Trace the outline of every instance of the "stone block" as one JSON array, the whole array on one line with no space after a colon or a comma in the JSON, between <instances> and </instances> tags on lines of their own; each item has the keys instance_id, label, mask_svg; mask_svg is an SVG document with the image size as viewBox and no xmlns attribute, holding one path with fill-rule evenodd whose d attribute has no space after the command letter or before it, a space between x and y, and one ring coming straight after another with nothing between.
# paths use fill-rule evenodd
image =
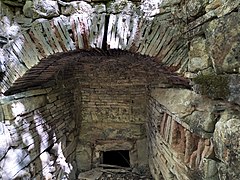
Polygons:
<instances>
[{"instance_id":1,"label":"stone block","mask_svg":"<svg viewBox=\"0 0 240 180\"><path fill-rule=\"evenodd\" d=\"M28 172L23 168L29 164L30 162L30 158L26 151L22 149L12 149L11 147L7 153L4 158L1 162L1 166L4 170L4 171L2 175L3 179L13 179L17 177L22 175L22 176L27 174Z\"/></svg>"},{"instance_id":2,"label":"stone block","mask_svg":"<svg viewBox=\"0 0 240 180\"><path fill-rule=\"evenodd\" d=\"M36 110L36 109L41 107L45 105L46 104L46 100L45 96L38 96L34 97L31 97L23 99L15 100L16 101L11 101L3 105L2 106L5 118L6 119L12 119L19 115L23 114Z\"/></svg>"},{"instance_id":3,"label":"stone block","mask_svg":"<svg viewBox=\"0 0 240 180\"><path fill-rule=\"evenodd\" d=\"M48 1L44 0L39 2L26 1L25 5L23 7L23 12L25 16L31 18L36 19L42 17L49 18L54 17L58 15L59 15L59 11L58 4L56 1L51 1L53 0Z\"/></svg>"},{"instance_id":4,"label":"stone block","mask_svg":"<svg viewBox=\"0 0 240 180\"><path fill-rule=\"evenodd\" d=\"M180 124L181 123L185 126L184 124L188 124L186 125L192 130L200 135L209 137L209 133L213 132L214 125L217 121L213 118L212 117L212 113L214 112L214 108L213 108L215 103L209 99L205 98L204 98L200 95L190 90L184 89L176 89L172 88L164 89L157 89L157 88L152 90L151 95L152 97L162 104L164 108L168 109L172 114L176 114L181 120Z\"/></svg>"},{"instance_id":5,"label":"stone block","mask_svg":"<svg viewBox=\"0 0 240 180\"><path fill-rule=\"evenodd\" d=\"M137 155L138 166L144 166L148 164L148 152L147 139L145 138L146 139L141 139L136 141Z\"/></svg>"},{"instance_id":6,"label":"stone block","mask_svg":"<svg viewBox=\"0 0 240 180\"><path fill-rule=\"evenodd\" d=\"M50 93L47 97L47 98L49 102L50 103L51 103L57 100L59 98L57 98L59 94L57 93L54 94Z\"/></svg>"},{"instance_id":7,"label":"stone block","mask_svg":"<svg viewBox=\"0 0 240 180\"><path fill-rule=\"evenodd\" d=\"M215 160L209 159L204 159L203 167L204 177L205 180L219 180L219 176L217 166L217 162Z\"/></svg>"},{"instance_id":8,"label":"stone block","mask_svg":"<svg viewBox=\"0 0 240 180\"><path fill-rule=\"evenodd\" d=\"M89 171L83 172L78 175L78 179L82 180L85 179L99 179L103 173L101 170L102 170L101 168L97 169L96 167L95 169L93 169Z\"/></svg>"},{"instance_id":9,"label":"stone block","mask_svg":"<svg viewBox=\"0 0 240 180\"><path fill-rule=\"evenodd\" d=\"M133 144L132 143L128 141L118 140L97 140L97 146L96 144L95 149L97 152L101 151L105 151L103 152L107 151L122 150L129 150L133 148Z\"/></svg>"},{"instance_id":10,"label":"stone block","mask_svg":"<svg viewBox=\"0 0 240 180\"><path fill-rule=\"evenodd\" d=\"M105 140L108 139L117 139L115 140L124 139L137 139L145 135L145 126L140 124L136 124L116 123L106 123L104 124L100 122L92 124L93 123L82 123L82 126L81 126L79 138L82 139L92 142L93 142L97 139Z\"/></svg>"},{"instance_id":11,"label":"stone block","mask_svg":"<svg viewBox=\"0 0 240 180\"><path fill-rule=\"evenodd\" d=\"M12 141L11 136L9 131L5 125L4 123L0 122L0 161L5 156L8 150L12 144Z\"/></svg>"},{"instance_id":12,"label":"stone block","mask_svg":"<svg viewBox=\"0 0 240 180\"><path fill-rule=\"evenodd\" d=\"M82 172L83 171L90 170L91 168L92 152L90 145L82 145L78 144L76 152L76 157L77 167L78 171Z\"/></svg>"},{"instance_id":13,"label":"stone block","mask_svg":"<svg viewBox=\"0 0 240 180\"><path fill-rule=\"evenodd\" d=\"M217 19L211 21L205 25L205 29L206 41L208 45L208 53L212 61L212 63L216 72L219 73L226 72L230 73L234 73L239 72L240 63L239 62L239 57L240 59L239 52L239 42L238 38L240 33L240 24L235 22L239 22L240 14L237 12L232 12L232 13Z\"/></svg>"},{"instance_id":14,"label":"stone block","mask_svg":"<svg viewBox=\"0 0 240 180\"><path fill-rule=\"evenodd\" d=\"M205 9L207 13L208 12L214 10L221 6L222 6L225 1L226 0L214 0L210 1L210 2L206 7Z\"/></svg>"},{"instance_id":15,"label":"stone block","mask_svg":"<svg viewBox=\"0 0 240 180\"><path fill-rule=\"evenodd\" d=\"M239 114L234 111L230 110L225 110L220 119L216 124L216 126L213 137L214 146L214 150L217 158L221 160L224 164L227 164L228 168L232 171L231 176L233 177L240 174L240 161L238 157L240 156L239 149L239 141L240 135L239 137L240 125L240 118Z\"/></svg>"},{"instance_id":16,"label":"stone block","mask_svg":"<svg viewBox=\"0 0 240 180\"><path fill-rule=\"evenodd\" d=\"M187 4L187 12L190 16L194 17L196 16L203 11L205 6L206 6L207 2L207 0L200 1L198 0L189 0Z\"/></svg>"},{"instance_id":17,"label":"stone block","mask_svg":"<svg viewBox=\"0 0 240 180\"><path fill-rule=\"evenodd\" d=\"M199 75L193 79L193 87L194 91L200 94L205 95L212 99L219 99L224 100L228 98L230 93L229 85L230 77L231 76L225 75L219 75L212 73L211 74L207 74L205 75L201 74Z\"/></svg>"},{"instance_id":18,"label":"stone block","mask_svg":"<svg viewBox=\"0 0 240 180\"><path fill-rule=\"evenodd\" d=\"M210 61L208 53L206 47L206 40L203 38L198 38L200 37L193 39L190 44L189 58L188 67L188 71L193 72L197 72L205 69L209 67L210 63L209 61Z\"/></svg>"},{"instance_id":19,"label":"stone block","mask_svg":"<svg viewBox=\"0 0 240 180\"><path fill-rule=\"evenodd\" d=\"M239 106L240 104L240 76L236 74L237 75L231 74L233 75L228 75L229 80L228 85L229 92L228 99L229 102L238 104Z\"/></svg>"}]
</instances>

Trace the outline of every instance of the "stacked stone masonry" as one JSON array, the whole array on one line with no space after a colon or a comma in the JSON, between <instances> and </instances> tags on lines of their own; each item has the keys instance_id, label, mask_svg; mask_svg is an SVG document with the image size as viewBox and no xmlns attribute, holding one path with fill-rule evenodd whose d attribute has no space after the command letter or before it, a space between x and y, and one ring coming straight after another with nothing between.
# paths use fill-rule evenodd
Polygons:
<instances>
[{"instance_id":1,"label":"stacked stone masonry","mask_svg":"<svg viewBox=\"0 0 240 180\"><path fill-rule=\"evenodd\" d=\"M99 155L102 151L124 149L130 151L131 167L145 166L148 153L151 173L155 179L159 179L161 172L165 179L240 179L239 140L240 115L239 104L239 72L240 68L239 59L240 46L239 42L240 26L239 0L204 0L200 1L190 0L161 0L157 1L149 0L136 1L118 0L114 1L98 0L75 1L49 0L36 1L14 0L0 0L0 7L0 129L0 175L2 179L24 178L29 179L76 179L78 173L83 170L88 170L99 163ZM139 152L146 142L149 148Z\"/></svg>"},{"instance_id":2,"label":"stacked stone masonry","mask_svg":"<svg viewBox=\"0 0 240 180\"><path fill-rule=\"evenodd\" d=\"M23 17L22 21L27 20L32 22L30 25L22 24L22 26L16 26L11 22L10 17L4 16L5 11L3 8L3 29L12 28L16 34L5 34L8 32L3 32L3 36L11 36L12 41L7 41L1 53L4 54L3 59L10 58L12 62L6 61L7 65L5 69L6 76L3 79L1 86L2 92L6 92L11 86L17 84L16 80L20 79L26 72L43 59L53 54L71 51L77 49L103 48L112 49L120 49L151 56L157 57L167 64L174 66L179 66L183 63L184 59L187 55L187 49L183 39L181 39L179 30L175 24L169 22L174 20L170 12L166 12L169 16L157 16L154 18L139 18L142 16L133 11L137 6L129 2L130 6L129 8L125 2L120 7L124 9L115 10L113 8L111 13L106 17L108 10L104 4L96 5L92 6L84 1L75 1L77 2L59 4L65 8L73 9L69 13L56 9L57 13L62 12L62 16L58 13L59 17L53 17L58 14L47 14L44 16L40 13L35 18L34 14L30 17ZM79 5L80 9L74 9L71 8L75 3ZM11 69L14 64L18 65L18 69ZM118 6L117 2L111 6ZM172 59L178 55L179 59ZM5 7L5 4L1 2L1 5ZM109 19L107 25L105 19ZM177 51L174 49L182 49ZM164 46L168 47L163 49Z\"/></svg>"},{"instance_id":3,"label":"stacked stone masonry","mask_svg":"<svg viewBox=\"0 0 240 180\"><path fill-rule=\"evenodd\" d=\"M49 178L54 178L60 179L67 175L73 167L66 162L75 162L75 156L73 153L76 146L76 129L72 114L73 108L73 100L71 94L71 88L68 84L69 89L62 89L62 84L50 88L31 90L21 94L16 94L3 99L1 107L4 121L1 121L1 127L2 135L1 144L4 148L4 153L1 149L1 179L7 179L22 178L29 179L34 178L38 179ZM8 138L6 138L5 134L9 134Z\"/></svg>"},{"instance_id":4,"label":"stacked stone masonry","mask_svg":"<svg viewBox=\"0 0 240 180\"><path fill-rule=\"evenodd\" d=\"M210 167L214 161L213 143L210 139L206 138L202 138L196 134L190 131L180 124L171 113L155 99L151 96L149 100L150 101L148 109L149 109L148 116L149 114L148 128L149 150L150 148L149 165L153 167L150 168L155 179L159 179L161 172L165 179L217 179L217 169L214 165L214 169L208 170L209 163Z\"/></svg>"}]
</instances>

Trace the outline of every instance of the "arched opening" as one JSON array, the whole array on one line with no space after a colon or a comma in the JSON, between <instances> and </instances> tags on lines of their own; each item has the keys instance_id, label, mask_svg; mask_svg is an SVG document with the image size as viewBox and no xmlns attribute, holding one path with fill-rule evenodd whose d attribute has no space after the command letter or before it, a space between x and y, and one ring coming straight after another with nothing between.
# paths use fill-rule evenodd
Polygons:
<instances>
[{"instance_id":1,"label":"arched opening","mask_svg":"<svg viewBox=\"0 0 240 180\"><path fill-rule=\"evenodd\" d=\"M165 87L188 87L188 82L180 78L161 64L157 63L154 58L141 55L120 50L105 50L94 49L90 50L78 50L65 53L58 53L41 60L41 62L30 69L9 88L5 94L14 97L18 94L29 92L29 103L26 103L26 99L24 96L20 97L25 109L14 115L9 115L9 119L18 119L18 115L23 119L27 119L28 124L32 124L31 114L35 114L36 124L45 124L41 127L47 130L47 126L50 133L44 133L40 130L39 136L42 137L43 150L47 160L42 157L42 166L49 166L49 170L54 164L50 165L51 158L55 157L54 162L58 164L58 156L61 156L67 160L62 162L69 169L74 169L78 173L90 170L96 167L101 163L111 165L134 168L138 171L149 171L148 166L148 155L146 126L149 90L154 86ZM48 136L57 140L46 145L43 144L48 142ZM68 152L56 156L56 153L61 149ZM75 166L71 167L67 162L75 162ZM51 134L51 133L56 128L57 134ZM32 149L39 150L36 146ZM65 146L70 149L64 149ZM21 130L17 133L21 134ZM57 142L61 140L60 144Z\"/></svg>"},{"instance_id":2,"label":"arched opening","mask_svg":"<svg viewBox=\"0 0 240 180\"><path fill-rule=\"evenodd\" d=\"M108 68L109 74L114 72L117 78L117 73L124 74L124 68L127 68L125 73L126 78L131 79L142 76L141 80L139 80L140 84L150 85L151 84L167 84L171 86L182 86L189 87L188 82L186 79L181 78L176 74L172 72L172 69L165 66L160 63L156 62L157 59L146 56L144 56L126 51L120 50L110 50L92 49L90 50L77 50L71 51L64 53L57 53L41 60L38 64L34 66L30 69L21 77L16 80L12 85L4 94L9 95L23 91L33 88L38 88L43 85L48 87L48 82L56 80L58 75L62 76L61 78L67 79L73 77L74 80L74 72L76 75L77 71L84 73L84 64L88 64L88 66L92 66L92 71L95 70L99 71L99 70ZM126 73L128 71L135 71L136 74L132 73L132 75ZM101 66L101 68L96 66Z\"/></svg>"}]
</instances>

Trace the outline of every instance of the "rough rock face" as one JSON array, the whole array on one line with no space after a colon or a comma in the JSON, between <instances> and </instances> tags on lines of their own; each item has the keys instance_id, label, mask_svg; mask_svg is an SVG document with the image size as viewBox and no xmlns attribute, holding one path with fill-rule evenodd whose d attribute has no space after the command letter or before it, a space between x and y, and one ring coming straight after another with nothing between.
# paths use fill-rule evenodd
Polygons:
<instances>
[{"instance_id":1,"label":"rough rock face","mask_svg":"<svg viewBox=\"0 0 240 180\"><path fill-rule=\"evenodd\" d=\"M226 72L233 73L239 72L239 47L240 25L240 21L239 19L240 15L238 12L234 12L230 14L220 18L213 20L206 24L206 30L205 34L209 49L209 54L215 69L218 73Z\"/></svg>"},{"instance_id":2,"label":"rough rock face","mask_svg":"<svg viewBox=\"0 0 240 180\"><path fill-rule=\"evenodd\" d=\"M189 129L199 133L200 135L202 132L202 136L209 136L206 134L214 132L212 131L214 131L215 120L213 119L213 115L215 111L214 105L218 103L212 101L208 99L203 99L203 97L189 90L170 89L170 88L166 90L164 89L153 89L151 95L153 97L164 106L171 112L178 115L182 122L187 125ZM197 121L194 120L197 119Z\"/></svg>"},{"instance_id":3,"label":"rough rock face","mask_svg":"<svg viewBox=\"0 0 240 180\"><path fill-rule=\"evenodd\" d=\"M33 177L40 178L62 178L66 177L74 179L76 177L69 172L72 167L76 167L71 159L73 155L72 154L76 145L75 137L75 123L67 120L68 119L72 119L70 111L72 101L69 97L70 91L66 94L55 86L55 88L33 90L7 97L1 99L1 111L3 116L1 122L0 134L1 138L1 151L0 167L4 170L0 172L1 179L10 179L17 178L32 179ZM65 121L68 121L67 126ZM70 165L67 161L71 162ZM41 169L45 166L44 170Z\"/></svg>"},{"instance_id":4,"label":"rough rock face","mask_svg":"<svg viewBox=\"0 0 240 180\"><path fill-rule=\"evenodd\" d=\"M197 72L202 71L210 67L210 61L208 53L206 47L206 39L205 39L201 37L196 37L198 38L194 38L191 42L191 44L189 52L189 58L188 67L188 71L193 72Z\"/></svg>"},{"instance_id":5,"label":"rough rock face","mask_svg":"<svg viewBox=\"0 0 240 180\"><path fill-rule=\"evenodd\" d=\"M150 150L149 159L150 169L154 178L159 179L161 170L164 179L169 179L173 178L180 179L218 179L218 172L216 164L217 162L213 160L214 156L214 149L212 141L206 133L201 135L197 132L188 127L188 123L182 121L176 116L166 109L166 107L159 103L159 97L155 97L154 94L151 94L148 111L149 119L148 124L149 152ZM166 106L173 108L175 105L175 110L180 104L174 104L176 105L170 103ZM196 117L192 117L192 121L195 122L194 119Z\"/></svg>"},{"instance_id":6,"label":"rough rock face","mask_svg":"<svg viewBox=\"0 0 240 180\"><path fill-rule=\"evenodd\" d=\"M147 150L141 150L148 141L150 171L155 179L160 179L162 174L165 179L207 179L212 180L239 179L239 113L239 74L240 0L234 0L137 0L129 1L125 0L103 1L94 0L78 1L46 0L0 0L0 130L0 168L5 170L0 172L0 176L4 179L23 178L27 179L38 178L76 179L78 171L82 169L90 169L93 161L99 162L100 157L99 152L109 149L124 148L130 151L132 165L145 164ZM98 57L109 56L113 53L112 49L116 49L117 57L129 51L135 56L135 54L154 57L156 70L148 64L132 64L130 69L124 64L115 64L108 68L104 65L97 67L88 64L83 68L76 65L77 70L87 69L89 73L72 74L67 65L77 59L92 56ZM104 78L96 71L92 71L93 67L110 72ZM91 82L83 87L84 77ZM187 85L185 77L191 81L191 89ZM162 65L167 66L170 71L163 71ZM153 78L147 79L146 72L150 73ZM181 77L175 78L174 70ZM131 57L124 57L130 62ZM140 79L133 79L137 74ZM102 140L94 142L98 137ZM130 71L136 68L140 71ZM115 72L121 72L124 76ZM145 82L139 86L139 82ZM82 143L76 143L80 139Z\"/></svg>"},{"instance_id":7,"label":"rough rock face","mask_svg":"<svg viewBox=\"0 0 240 180\"><path fill-rule=\"evenodd\" d=\"M28 0L25 3L24 7L23 5L23 13L26 17L36 19L42 17L49 18L60 15L59 14L59 10L57 1L50 0L34 1Z\"/></svg>"},{"instance_id":8,"label":"rough rock face","mask_svg":"<svg viewBox=\"0 0 240 180\"><path fill-rule=\"evenodd\" d=\"M219 166L219 172L223 178L239 179L240 178L239 173L239 141L239 129L240 127L239 114L240 113L229 110L225 110L222 115L220 119L216 124L216 129L214 132L214 142L216 149L215 148L216 157L221 160L222 163L227 164Z\"/></svg>"},{"instance_id":9,"label":"rough rock face","mask_svg":"<svg viewBox=\"0 0 240 180\"><path fill-rule=\"evenodd\" d=\"M0 134L1 138L0 145L1 146L0 153L0 159L2 159L6 154L8 150L8 149L11 145L11 137L9 131L5 125L6 124L0 123Z\"/></svg>"}]
</instances>

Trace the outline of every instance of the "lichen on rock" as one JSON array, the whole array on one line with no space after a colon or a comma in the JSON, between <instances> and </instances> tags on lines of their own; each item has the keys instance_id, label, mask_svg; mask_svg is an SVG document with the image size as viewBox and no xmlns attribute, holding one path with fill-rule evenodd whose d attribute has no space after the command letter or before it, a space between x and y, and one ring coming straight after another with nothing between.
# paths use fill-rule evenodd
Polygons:
<instances>
[{"instance_id":1,"label":"lichen on rock","mask_svg":"<svg viewBox=\"0 0 240 180\"><path fill-rule=\"evenodd\" d=\"M236 12L234 12L230 14L220 18L212 20L204 26L204 32L206 37L206 41L208 48L208 52L214 68L217 73L221 73L225 72L230 73L235 73L239 72L240 64L239 58L240 60L239 50L240 24L239 22L240 14Z\"/></svg>"},{"instance_id":2,"label":"lichen on rock","mask_svg":"<svg viewBox=\"0 0 240 180\"><path fill-rule=\"evenodd\" d=\"M206 45L206 39L205 39L202 37L197 37L193 39L190 44L189 56L188 71L192 72L196 72L201 71L209 67L210 66L209 57Z\"/></svg>"},{"instance_id":3,"label":"lichen on rock","mask_svg":"<svg viewBox=\"0 0 240 180\"><path fill-rule=\"evenodd\" d=\"M108 13L116 14L120 13L131 14L135 11L132 11L135 9L136 11L136 7L131 1L125 0L115 0L115 1L107 3L107 9Z\"/></svg>"},{"instance_id":4,"label":"lichen on rock","mask_svg":"<svg viewBox=\"0 0 240 180\"><path fill-rule=\"evenodd\" d=\"M207 95L209 97L213 99L222 99L226 100L229 96L230 93L228 88L229 80L227 75L222 75L212 74L202 75L203 74L199 75L195 78L193 80L194 85L193 87L196 92L199 93L203 95Z\"/></svg>"},{"instance_id":5,"label":"lichen on rock","mask_svg":"<svg viewBox=\"0 0 240 180\"><path fill-rule=\"evenodd\" d=\"M239 113L236 111L230 110L228 109L223 112L220 119L216 124L216 127L214 133L214 137L213 135L216 157L223 162L219 164L219 174L221 174L224 176L228 176L230 180L231 179L239 179L240 172L239 153L239 140L240 120Z\"/></svg>"}]
</instances>

